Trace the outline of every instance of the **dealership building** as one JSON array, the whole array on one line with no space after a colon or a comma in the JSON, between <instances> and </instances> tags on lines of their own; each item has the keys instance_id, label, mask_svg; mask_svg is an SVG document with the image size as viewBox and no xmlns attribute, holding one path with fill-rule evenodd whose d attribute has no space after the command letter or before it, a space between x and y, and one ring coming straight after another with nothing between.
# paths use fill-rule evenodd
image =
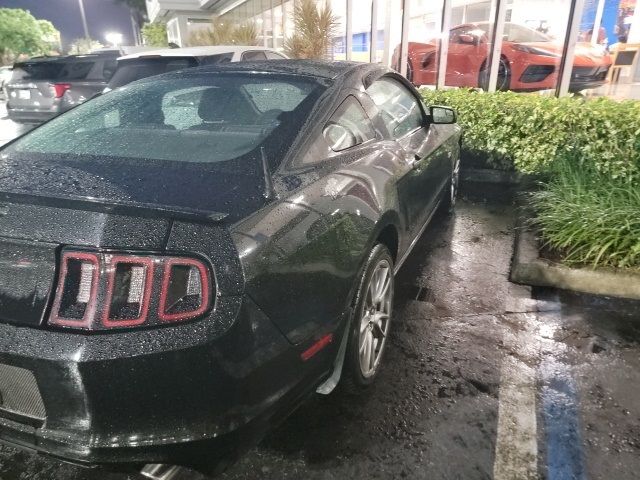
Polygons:
<instances>
[{"instance_id":1,"label":"dealership building","mask_svg":"<svg viewBox=\"0 0 640 480\"><path fill-rule=\"evenodd\" d=\"M341 60L379 62L398 70L415 84L433 88L456 87L477 87L492 91L497 89L565 95L576 92L587 96L604 95L616 98L640 98L640 10L634 0L327 0L338 22L326 57ZM295 0L146 0L150 21L166 21L169 41L181 46L188 46L195 32L211 27L212 16L219 22L252 23L258 32L258 43L283 50L286 39L294 33Z\"/></svg>"}]
</instances>

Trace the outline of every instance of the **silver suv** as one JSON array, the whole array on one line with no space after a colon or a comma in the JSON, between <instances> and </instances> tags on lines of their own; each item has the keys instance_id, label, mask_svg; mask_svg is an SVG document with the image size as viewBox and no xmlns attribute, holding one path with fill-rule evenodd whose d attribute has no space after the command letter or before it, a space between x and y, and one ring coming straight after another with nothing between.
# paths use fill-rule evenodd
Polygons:
<instances>
[{"instance_id":1,"label":"silver suv","mask_svg":"<svg viewBox=\"0 0 640 480\"><path fill-rule=\"evenodd\" d=\"M38 123L43 122L93 97L104 89L116 70L118 52L58 57L41 57L14 64L11 78L6 85L8 115L11 120L22 123Z\"/></svg>"}]
</instances>

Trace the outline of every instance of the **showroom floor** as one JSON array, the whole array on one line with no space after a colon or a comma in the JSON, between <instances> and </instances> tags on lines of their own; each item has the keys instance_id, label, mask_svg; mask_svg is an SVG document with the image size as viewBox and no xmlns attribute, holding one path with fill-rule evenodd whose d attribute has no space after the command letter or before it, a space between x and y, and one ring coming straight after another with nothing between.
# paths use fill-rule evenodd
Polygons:
<instances>
[{"instance_id":1,"label":"showroom floor","mask_svg":"<svg viewBox=\"0 0 640 480\"><path fill-rule=\"evenodd\" d=\"M351 397L338 392L328 397L312 398L222 477L228 480L404 478L417 479L633 479L640 467L640 304L547 291L535 291L509 283L507 278L513 242L514 209L504 201L494 203L461 201L454 217L437 216L397 277L395 323L383 370L374 387L363 397ZM0 451L0 480L124 480L128 476L88 471L3 447ZM176 478L182 480L203 479L197 474L183 470Z\"/></svg>"}]
</instances>

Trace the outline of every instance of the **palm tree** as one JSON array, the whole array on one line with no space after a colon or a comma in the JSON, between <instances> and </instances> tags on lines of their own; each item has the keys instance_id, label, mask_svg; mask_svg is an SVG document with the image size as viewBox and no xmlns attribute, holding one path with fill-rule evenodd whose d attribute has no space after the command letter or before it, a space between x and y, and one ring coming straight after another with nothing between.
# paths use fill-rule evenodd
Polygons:
<instances>
[{"instance_id":1,"label":"palm tree","mask_svg":"<svg viewBox=\"0 0 640 480\"><path fill-rule=\"evenodd\" d=\"M299 0L296 4L294 11L294 21L295 33L285 41L285 51L291 58L325 59L329 53L339 20L333 13L327 0L318 8L314 0Z\"/></svg>"}]
</instances>

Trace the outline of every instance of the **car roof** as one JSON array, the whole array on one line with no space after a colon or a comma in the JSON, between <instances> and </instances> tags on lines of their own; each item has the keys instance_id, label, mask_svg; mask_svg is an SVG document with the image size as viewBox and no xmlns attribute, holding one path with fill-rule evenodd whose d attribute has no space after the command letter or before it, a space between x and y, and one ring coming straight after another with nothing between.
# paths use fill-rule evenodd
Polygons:
<instances>
[{"instance_id":1,"label":"car roof","mask_svg":"<svg viewBox=\"0 0 640 480\"><path fill-rule=\"evenodd\" d=\"M257 46L220 45L216 46L203 46L167 49L149 50L134 53L120 57L119 60L131 59L149 56L182 57L187 56L197 57L226 53L232 53L248 51L276 51L272 48Z\"/></svg>"},{"instance_id":2,"label":"car roof","mask_svg":"<svg viewBox=\"0 0 640 480\"><path fill-rule=\"evenodd\" d=\"M223 72L252 73L267 73L297 75L320 77L328 79L334 79L342 75L358 70L366 71L378 65L373 64L356 62L340 61L327 62L312 60L290 59L284 59L280 60L227 63L194 68L177 72L173 75Z\"/></svg>"},{"instance_id":3,"label":"car roof","mask_svg":"<svg viewBox=\"0 0 640 480\"><path fill-rule=\"evenodd\" d=\"M26 65L40 63L54 63L61 62L59 63L96 59L113 58L117 58L117 56L103 53L100 54L96 53L90 54L73 55L59 56L38 56L22 61L14 63L14 67L19 67L22 65Z\"/></svg>"}]
</instances>

